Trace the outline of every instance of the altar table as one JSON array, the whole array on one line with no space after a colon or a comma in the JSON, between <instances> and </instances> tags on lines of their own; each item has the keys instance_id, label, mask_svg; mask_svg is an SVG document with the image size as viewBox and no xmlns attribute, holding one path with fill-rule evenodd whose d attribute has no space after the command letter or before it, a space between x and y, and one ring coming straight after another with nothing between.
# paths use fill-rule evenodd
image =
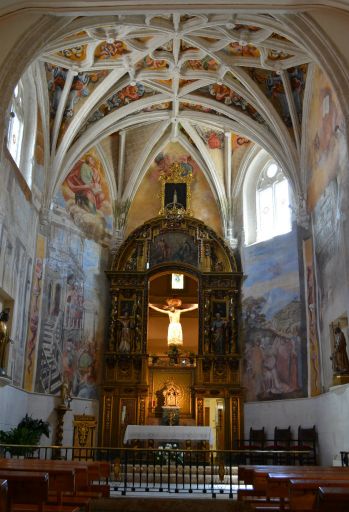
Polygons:
<instances>
[{"instance_id":1,"label":"altar table","mask_svg":"<svg viewBox=\"0 0 349 512\"><path fill-rule=\"evenodd\" d=\"M175 441L208 441L211 447L213 444L214 439L212 427L192 426L165 426L143 425L128 425L125 432L124 439L124 444L126 444L132 440L149 440L166 441L170 442Z\"/></svg>"}]
</instances>

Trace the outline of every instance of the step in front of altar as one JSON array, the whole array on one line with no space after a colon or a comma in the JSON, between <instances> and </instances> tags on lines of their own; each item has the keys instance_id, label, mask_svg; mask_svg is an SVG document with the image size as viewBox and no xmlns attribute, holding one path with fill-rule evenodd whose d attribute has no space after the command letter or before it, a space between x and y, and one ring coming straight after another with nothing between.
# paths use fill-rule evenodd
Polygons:
<instances>
[{"instance_id":1,"label":"step in front of altar","mask_svg":"<svg viewBox=\"0 0 349 512\"><path fill-rule=\"evenodd\" d=\"M126 481L128 483L133 483L165 484L169 483L174 484L211 485L212 483L216 485L223 484L229 485L237 483L237 468L226 466L223 480L219 475L219 466L203 466L193 467L170 464L171 465L155 466L151 465L147 466L139 465L127 465L126 479L124 469L112 480L121 484Z\"/></svg>"}]
</instances>

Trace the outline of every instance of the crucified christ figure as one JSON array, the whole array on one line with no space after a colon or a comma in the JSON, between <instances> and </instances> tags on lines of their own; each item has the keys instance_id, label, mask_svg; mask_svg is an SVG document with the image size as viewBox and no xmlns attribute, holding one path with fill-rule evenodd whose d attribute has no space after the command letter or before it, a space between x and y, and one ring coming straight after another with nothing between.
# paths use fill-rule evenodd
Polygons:
<instances>
[{"instance_id":1,"label":"crucified christ figure","mask_svg":"<svg viewBox=\"0 0 349 512\"><path fill-rule=\"evenodd\" d=\"M180 320L181 313L187 312L198 308L198 304L194 304L189 307L185 309L181 309L180 307L182 303L181 299L167 299L167 305L165 305L161 308L159 308L153 304L149 303L149 307L159 312L168 314L169 319L168 334L167 340L169 345L183 345L183 337L182 328Z\"/></svg>"}]
</instances>

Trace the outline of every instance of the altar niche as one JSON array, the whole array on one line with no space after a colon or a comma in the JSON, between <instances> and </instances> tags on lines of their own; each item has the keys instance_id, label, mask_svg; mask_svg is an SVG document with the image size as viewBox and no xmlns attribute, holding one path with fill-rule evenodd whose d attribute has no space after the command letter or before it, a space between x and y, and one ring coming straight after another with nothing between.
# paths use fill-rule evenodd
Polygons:
<instances>
[{"instance_id":1,"label":"altar niche","mask_svg":"<svg viewBox=\"0 0 349 512\"><path fill-rule=\"evenodd\" d=\"M109 271L111 298L110 326L104 358L100 438L101 446L122 446L126 425L156 425L169 424L187 427L199 427L216 421L220 433L215 438L216 449L231 449L242 435L243 427L242 414L243 392L240 381L242 348L240 340L240 294L242 274L238 257L217 234L199 220L188 216L177 208L173 208L134 231L120 248ZM180 204L181 196L176 187L172 202ZM171 381L176 392L163 394ZM165 203L166 184L181 182L164 181L163 198ZM174 323L169 330L170 319Z\"/></svg>"},{"instance_id":2,"label":"altar niche","mask_svg":"<svg viewBox=\"0 0 349 512\"><path fill-rule=\"evenodd\" d=\"M183 289L173 289L172 271L157 273L149 279L149 297L147 345L147 352L153 356L158 356L159 360L170 355L173 344L177 345L177 354L174 350L172 363L177 364L186 365L186 360L183 364L184 359L189 359L189 355L198 353L198 282L195 276L183 273ZM176 315L179 319L175 326L170 315ZM173 360L176 357L178 361Z\"/></svg>"}]
</instances>

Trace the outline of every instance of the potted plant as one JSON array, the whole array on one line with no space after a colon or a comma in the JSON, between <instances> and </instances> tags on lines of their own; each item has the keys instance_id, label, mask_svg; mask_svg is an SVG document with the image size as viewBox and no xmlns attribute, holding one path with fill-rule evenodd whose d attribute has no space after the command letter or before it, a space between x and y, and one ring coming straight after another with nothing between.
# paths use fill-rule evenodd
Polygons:
<instances>
[{"instance_id":1,"label":"potted plant","mask_svg":"<svg viewBox=\"0 0 349 512\"><path fill-rule=\"evenodd\" d=\"M38 419L34 419L26 414L26 415L17 426L8 431L4 431L0 430L0 443L7 445L28 445L32 446L38 444L42 435L49 437L49 423ZM26 448L9 448L10 455L32 455L36 449Z\"/></svg>"}]
</instances>

